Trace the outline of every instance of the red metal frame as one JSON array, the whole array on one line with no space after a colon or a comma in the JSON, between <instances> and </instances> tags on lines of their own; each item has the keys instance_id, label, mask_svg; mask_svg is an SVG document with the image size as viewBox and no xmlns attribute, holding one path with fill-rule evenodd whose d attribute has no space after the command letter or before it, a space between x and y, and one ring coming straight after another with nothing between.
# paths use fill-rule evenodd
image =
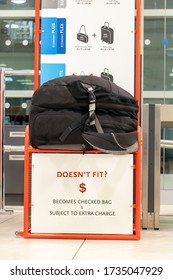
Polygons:
<instances>
[{"instance_id":1,"label":"red metal frame","mask_svg":"<svg viewBox=\"0 0 173 280\"><path fill-rule=\"evenodd\" d=\"M34 57L34 91L38 88L40 83L39 82L40 78L39 80L40 74L39 76L40 62L40 32L41 34L40 25L40 0L35 0L35 40Z\"/></svg>"},{"instance_id":2,"label":"red metal frame","mask_svg":"<svg viewBox=\"0 0 173 280\"><path fill-rule=\"evenodd\" d=\"M45 238L74 239L97 239L120 240L140 240L140 202L141 164L141 148L140 117L140 113L139 111L138 124L138 143L139 149L134 155L134 200L133 207L134 211L133 222L133 234L68 234L64 234L56 233L58 234L31 233L30 228L31 197L31 175L30 177L32 164L31 161L32 153L40 153L40 149L35 149L30 146L29 137L29 126L26 127L25 138L25 151L24 174L24 231L16 233L20 236L27 238ZM141 13L140 15L141 2L140 0L136 0L136 12L137 10L136 19L136 62L135 66L136 70L136 79L135 84L136 90L136 94L135 96L138 102L139 107L140 109L140 23ZM37 34L37 40L34 41L37 45L35 48L35 89L37 89L39 85L39 43L40 25L39 21L40 17L40 0L36 0L36 25L35 29ZM60 150L41 150L41 153L72 153L75 151ZM76 153L83 153L79 150L74 153ZM93 153L93 151L87 151L87 153ZM94 153L101 153L98 151L94 151Z\"/></svg>"},{"instance_id":3,"label":"red metal frame","mask_svg":"<svg viewBox=\"0 0 173 280\"><path fill-rule=\"evenodd\" d=\"M136 225L136 231L137 239L140 239L140 196L141 188L140 190L141 182L141 136L140 127L141 117L140 119L141 112L140 107L141 109L141 63L140 48L141 44L140 40L141 36L141 0L136 0L136 59L135 70L136 78L135 82L136 94L135 96L138 102L139 109L138 116L138 142L139 148L138 152L134 155L136 167L134 178L135 182L134 183L135 199L137 208L135 210L134 217Z\"/></svg>"}]
</instances>

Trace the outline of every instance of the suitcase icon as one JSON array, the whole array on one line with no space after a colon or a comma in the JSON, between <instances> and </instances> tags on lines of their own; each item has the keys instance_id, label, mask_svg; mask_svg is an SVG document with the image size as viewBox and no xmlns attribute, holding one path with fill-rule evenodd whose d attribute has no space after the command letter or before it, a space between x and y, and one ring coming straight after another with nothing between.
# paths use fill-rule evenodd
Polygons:
<instances>
[{"instance_id":1,"label":"suitcase icon","mask_svg":"<svg viewBox=\"0 0 173 280\"><path fill-rule=\"evenodd\" d=\"M113 82L113 77L110 73L109 75L109 69L108 68L104 68L104 72L101 73L101 78L103 78L112 82Z\"/></svg>"},{"instance_id":2,"label":"suitcase icon","mask_svg":"<svg viewBox=\"0 0 173 280\"><path fill-rule=\"evenodd\" d=\"M89 40L88 35L87 35L85 26L83 25L81 25L79 32L77 34L77 40L82 41L80 42L87 43ZM81 32L82 28L84 31L84 33Z\"/></svg>"},{"instance_id":3,"label":"suitcase icon","mask_svg":"<svg viewBox=\"0 0 173 280\"><path fill-rule=\"evenodd\" d=\"M105 42L109 44L112 44L114 40L114 31L113 29L109 27L109 23L107 21L106 23L105 21L104 26L101 27L101 39L104 43Z\"/></svg>"}]
</instances>

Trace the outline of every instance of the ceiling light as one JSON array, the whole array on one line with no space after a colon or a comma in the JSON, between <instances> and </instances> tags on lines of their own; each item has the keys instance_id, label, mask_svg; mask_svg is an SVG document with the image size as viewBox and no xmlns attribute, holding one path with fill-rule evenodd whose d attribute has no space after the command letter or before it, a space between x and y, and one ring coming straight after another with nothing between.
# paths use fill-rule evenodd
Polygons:
<instances>
[{"instance_id":1,"label":"ceiling light","mask_svg":"<svg viewBox=\"0 0 173 280\"><path fill-rule=\"evenodd\" d=\"M9 25L11 24L6 24L5 27L7 28L11 27L9 28L16 28L20 27L16 24L11 23L13 24Z\"/></svg>"},{"instance_id":2,"label":"ceiling light","mask_svg":"<svg viewBox=\"0 0 173 280\"><path fill-rule=\"evenodd\" d=\"M11 0L12 3L17 4L22 4L26 3L26 0Z\"/></svg>"}]
</instances>

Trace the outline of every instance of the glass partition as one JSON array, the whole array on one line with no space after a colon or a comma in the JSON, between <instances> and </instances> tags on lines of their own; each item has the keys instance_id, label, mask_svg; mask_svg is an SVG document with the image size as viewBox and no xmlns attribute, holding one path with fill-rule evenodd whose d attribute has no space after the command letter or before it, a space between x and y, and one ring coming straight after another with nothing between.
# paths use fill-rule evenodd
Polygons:
<instances>
[{"instance_id":1,"label":"glass partition","mask_svg":"<svg viewBox=\"0 0 173 280\"><path fill-rule=\"evenodd\" d=\"M165 0L157 0L153 1L149 0L144 0L144 32L143 36L144 40L143 45L143 103L154 104L173 104L173 27L173 12L168 9L173 9L173 1ZM161 128L161 139L172 141L172 148L162 146L161 151L161 190L173 190L173 128ZM149 9L146 12L145 9Z\"/></svg>"},{"instance_id":2,"label":"glass partition","mask_svg":"<svg viewBox=\"0 0 173 280\"><path fill-rule=\"evenodd\" d=\"M5 67L3 68L18 70L29 69L33 70L34 66L34 19L16 19L0 19L0 67ZM27 77L29 76L13 76L11 77L6 77L6 90L33 90L33 76Z\"/></svg>"},{"instance_id":3,"label":"glass partition","mask_svg":"<svg viewBox=\"0 0 173 280\"><path fill-rule=\"evenodd\" d=\"M31 101L32 100L28 97L12 97L10 98L6 97L5 100L5 124L6 126L23 125L27 125L29 120L29 108Z\"/></svg>"},{"instance_id":4,"label":"glass partition","mask_svg":"<svg viewBox=\"0 0 173 280\"><path fill-rule=\"evenodd\" d=\"M30 10L32 9L33 11L35 4L35 0L0 0L0 10Z\"/></svg>"},{"instance_id":5,"label":"glass partition","mask_svg":"<svg viewBox=\"0 0 173 280\"><path fill-rule=\"evenodd\" d=\"M165 0L144 0L144 9L162 9L164 8L164 4Z\"/></svg>"},{"instance_id":6,"label":"glass partition","mask_svg":"<svg viewBox=\"0 0 173 280\"><path fill-rule=\"evenodd\" d=\"M0 34L1 38L0 43L0 52L16 53L17 52L29 52L33 53L34 39L34 22L33 20L25 19L1 19L0 22Z\"/></svg>"},{"instance_id":7,"label":"glass partition","mask_svg":"<svg viewBox=\"0 0 173 280\"><path fill-rule=\"evenodd\" d=\"M173 9L173 1L171 0L165 0L167 1L163 0L144 0L144 9L165 9L163 8L169 9Z\"/></svg>"},{"instance_id":8,"label":"glass partition","mask_svg":"<svg viewBox=\"0 0 173 280\"><path fill-rule=\"evenodd\" d=\"M144 19L144 45L143 49L144 53L144 57L143 62L144 60L143 77L143 90L146 91L160 91L164 89L164 48L162 42L162 41L164 37L164 18L150 18L150 17Z\"/></svg>"},{"instance_id":9,"label":"glass partition","mask_svg":"<svg viewBox=\"0 0 173 280\"><path fill-rule=\"evenodd\" d=\"M144 79L144 83L143 87L144 91L164 91L164 95L166 99L166 91L170 91L173 90L173 33L172 29L173 23L173 18L169 18L165 20L165 17L159 18L145 18L144 21Z\"/></svg>"},{"instance_id":10,"label":"glass partition","mask_svg":"<svg viewBox=\"0 0 173 280\"><path fill-rule=\"evenodd\" d=\"M173 1L171 0L167 0L166 3L166 9L173 9Z\"/></svg>"}]
</instances>

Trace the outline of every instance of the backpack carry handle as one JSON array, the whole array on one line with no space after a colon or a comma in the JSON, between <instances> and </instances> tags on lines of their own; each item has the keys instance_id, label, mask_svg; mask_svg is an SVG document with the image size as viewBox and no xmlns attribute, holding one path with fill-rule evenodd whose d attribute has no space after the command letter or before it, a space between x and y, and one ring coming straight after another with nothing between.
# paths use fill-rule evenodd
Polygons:
<instances>
[{"instance_id":1,"label":"backpack carry handle","mask_svg":"<svg viewBox=\"0 0 173 280\"><path fill-rule=\"evenodd\" d=\"M108 68L104 68L104 72L105 74L109 74L109 69Z\"/></svg>"},{"instance_id":2,"label":"backpack carry handle","mask_svg":"<svg viewBox=\"0 0 173 280\"><path fill-rule=\"evenodd\" d=\"M109 27L109 23L108 22L104 22L104 27L110 28Z\"/></svg>"},{"instance_id":3,"label":"backpack carry handle","mask_svg":"<svg viewBox=\"0 0 173 280\"><path fill-rule=\"evenodd\" d=\"M83 28L84 30L84 34L87 35L85 25L81 25L80 30L79 28L79 33L81 33L81 29Z\"/></svg>"}]
</instances>

